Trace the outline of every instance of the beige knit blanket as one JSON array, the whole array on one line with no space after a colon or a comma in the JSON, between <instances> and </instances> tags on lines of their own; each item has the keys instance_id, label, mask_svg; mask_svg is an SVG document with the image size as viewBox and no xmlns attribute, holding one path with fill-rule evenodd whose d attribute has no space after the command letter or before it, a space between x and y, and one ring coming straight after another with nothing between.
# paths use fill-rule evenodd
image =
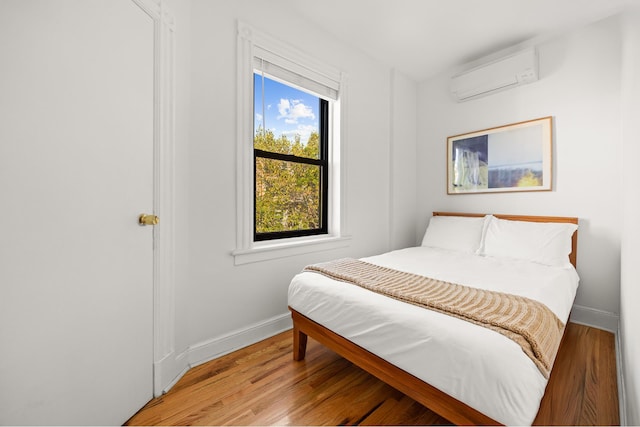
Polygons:
<instances>
[{"instance_id":1,"label":"beige knit blanket","mask_svg":"<svg viewBox=\"0 0 640 427\"><path fill-rule=\"evenodd\" d=\"M322 274L333 279L357 285L372 291L406 302L460 318L496 331L515 341L537 366L544 376L548 379L564 330L564 325L550 309L540 302L524 297L480 289L447 282L379 266L351 258L346 258L329 262L307 266L304 270Z\"/></svg>"}]
</instances>

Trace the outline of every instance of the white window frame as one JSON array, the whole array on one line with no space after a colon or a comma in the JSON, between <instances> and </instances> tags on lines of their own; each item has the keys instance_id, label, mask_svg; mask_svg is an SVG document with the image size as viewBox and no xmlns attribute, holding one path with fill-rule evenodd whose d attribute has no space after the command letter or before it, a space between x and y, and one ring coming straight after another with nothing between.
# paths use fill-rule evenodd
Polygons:
<instances>
[{"instance_id":1,"label":"white window frame","mask_svg":"<svg viewBox=\"0 0 640 427\"><path fill-rule=\"evenodd\" d=\"M237 122L237 153L236 248L232 253L237 265L344 247L349 245L350 238L347 232L347 199L345 178L346 152L344 143L345 127L344 113L346 109L346 97L347 77L345 73L319 62L300 51L267 35L244 23L238 21L237 45L238 99ZM254 101L253 86L254 58L257 51L261 54L269 53L269 60L298 74L307 75L311 78L322 76L338 84L338 99L330 103L329 144L329 189L328 234L254 242L254 170L253 165Z\"/></svg>"}]
</instances>

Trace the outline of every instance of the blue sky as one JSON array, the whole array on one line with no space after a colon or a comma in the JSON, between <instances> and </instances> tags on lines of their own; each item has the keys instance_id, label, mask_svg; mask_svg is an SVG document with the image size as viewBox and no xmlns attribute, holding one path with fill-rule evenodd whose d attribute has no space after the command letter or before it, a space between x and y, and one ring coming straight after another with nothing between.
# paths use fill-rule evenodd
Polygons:
<instances>
[{"instance_id":1,"label":"blue sky","mask_svg":"<svg viewBox=\"0 0 640 427\"><path fill-rule=\"evenodd\" d=\"M283 134L292 141L296 134L300 135L302 144L306 144L311 133L318 130L319 124L319 98L308 93L280 83L265 76L264 81L264 110L262 99L262 75L255 73L254 78L255 98L254 109L254 130L263 125L263 118L265 128L273 131L276 138Z\"/></svg>"}]
</instances>

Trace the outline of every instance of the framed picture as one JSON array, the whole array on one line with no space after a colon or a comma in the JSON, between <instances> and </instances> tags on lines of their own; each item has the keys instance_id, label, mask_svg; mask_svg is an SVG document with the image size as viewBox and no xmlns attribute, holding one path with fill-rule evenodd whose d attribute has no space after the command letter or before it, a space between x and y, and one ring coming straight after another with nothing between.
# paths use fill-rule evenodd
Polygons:
<instances>
[{"instance_id":1,"label":"framed picture","mask_svg":"<svg viewBox=\"0 0 640 427\"><path fill-rule=\"evenodd\" d=\"M469 133L447 137L447 194L457 194L526 191L551 191L552 177L552 116L536 119Z\"/></svg>"}]
</instances>

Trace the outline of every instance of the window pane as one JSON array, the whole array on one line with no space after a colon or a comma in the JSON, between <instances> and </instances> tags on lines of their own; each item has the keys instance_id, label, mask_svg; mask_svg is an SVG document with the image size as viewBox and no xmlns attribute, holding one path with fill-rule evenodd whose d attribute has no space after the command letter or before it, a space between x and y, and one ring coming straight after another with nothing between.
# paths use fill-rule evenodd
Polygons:
<instances>
[{"instance_id":1,"label":"window pane","mask_svg":"<svg viewBox=\"0 0 640 427\"><path fill-rule=\"evenodd\" d=\"M256 158L256 186L255 190L256 198L256 233L317 229L321 227L320 198L320 166L262 158Z\"/></svg>"},{"instance_id":2,"label":"window pane","mask_svg":"<svg viewBox=\"0 0 640 427\"><path fill-rule=\"evenodd\" d=\"M259 73L254 73L254 148L282 154L290 154L302 157L320 159L319 144L319 112L320 98L303 91L271 79Z\"/></svg>"}]
</instances>

